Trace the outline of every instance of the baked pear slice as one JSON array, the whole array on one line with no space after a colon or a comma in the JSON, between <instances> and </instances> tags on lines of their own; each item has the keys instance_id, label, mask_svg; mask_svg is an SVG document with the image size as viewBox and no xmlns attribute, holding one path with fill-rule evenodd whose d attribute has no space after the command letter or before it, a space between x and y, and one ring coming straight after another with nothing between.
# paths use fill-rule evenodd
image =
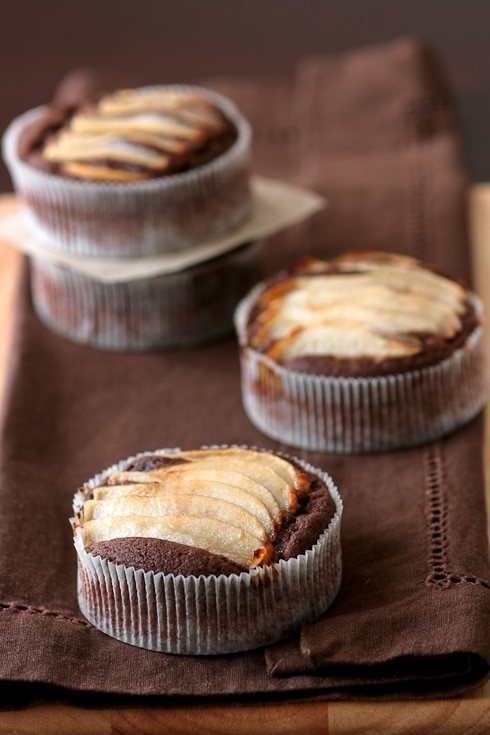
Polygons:
<instances>
[{"instance_id":1,"label":"baked pear slice","mask_svg":"<svg viewBox=\"0 0 490 735\"><path fill-rule=\"evenodd\" d=\"M276 519L272 517L266 506L258 497L236 487L222 482L190 478L185 479L168 476L164 482L154 483L141 483L137 485L125 484L115 486L103 485L93 491L94 499L98 501L107 499L112 497L121 499L133 495L151 496L180 495L187 495L204 496L209 503L212 499L227 501L241 507L255 517L266 530L269 537L274 538L276 527Z\"/></svg>"},{"instance_id":2,"label":"baked pear slice","mask_svg":"<svg viewBox=\"0 0 490 735\"><path fill-rule=\"evenodd\" d=\"M98 113L104 116L115 116L128 115L143 112L159 112L175 114L197 126L215 130L223 129L223 119L219 112L206 100L199 93L190 91L181 91L136 89L138 90L122 90L102 98L99 102L97 107Z\"/></svg>"},{"instance_id":3,"label":"baked pear slice","mask_svg":"<svg viewBox=\"0 0 490 735\"><path fill-rule=\"evenodd\" d=\"M397 357L415 354L419 349L419 342L413 338L408 339L402 335L395 337L374 332L368 331L364 324L349 320L339 320L333 324L316 325L292 332L291 334L273 343L267 350L267 355L272 359L278 362L284 362L305 355L334 355L341 358L351 358L360 354L374 359L388 356Z\"/></svg>"},{"instance_id":4,"label":"baked pear slice","mask_svg":"<svg viewBox=\"0 0 490 735\"><path fill-rule=\"evenodd\" d=\"M87 490L87 496L91 495L94 500L102 500L113 497L116 498L131 495L149 496L159 494L162 488L162 483L158 482L143 482L141 483L126 483L119 485L104 485L98 486L91 490Z\"/></svg>"},{"instance_id":5,"label":"baked pear slice","mask_svg":"<svg viewBox=\"0 0 490 735\"><path fill-rule=\"evenodd\" d=\"M191 476L195 475L203 478L222 480L253 493L262 499L273 515L277 516L280 511L288 510L293 511L296 507L296 490L274 470L270 467L261 464L248 462L245 464L240 458L226 457L217 457L205 462L193 462L176 465L168 470L171 473L181 472Z\"/></svg>"},{"instance_id":6,"label":"baked pear slice","mask_svg":"<svg viewBox=\"0 0 490 735\"><path fill-rule=\"evenodd\" d=\"M216 518L243 530L256 538L256 543L263 544L267 541L270 528L266 528L252 513L232 502L200 495L190 494L181 494L177 495L159 495L147 496L129 495L117 498L109 498L102 500L87 500L84 505L84 523L98 519L131 516L157 517L174 516L198 516L202 518Z\"/></svg>"},{"instance_id":7,"label":"baked pear slice","mask_svg":"<svg viewBox=\"0 0 490 735\"><path fill-rule=\"evenodd\" d=\"M296 490L305 489L310 484L307 475L301 470L297 468L290 462L275 454L269 452L249 449L242 449L238 447L223 448L198 450L181 453L181 458L193 461L199 460L204 461L210 461L216 457L233 457L252 464L262 464L273 469L287 482Z\"/></svg>"},{"instance_id":8,"label":"baked pear slice","mask_svg":"<svg viewBox=\"0 0 490 735\"><path fill-rule=\"evenodd\" d=\"M181 122L175 118L161 113L144 112L128 116L101 117L95 114L85 113L80 113L72 118L71 128L75 133L92 134L113 133L124 132L122 133L143 132L158 135L180 138L185 140L198 141L202 140L204 136L203 130Z\"/></svg>"},{"instance_id":9,"label":"baked pear slice","mask_svg":"<svg viewBox=\"0 0 490 735\"><path fill-rule=\"evenodd\" d=\"M279 504L273 493L266 487L243 472L233 470L223 466L216 468L214 463L193 463L189 462L154 470L149 472L140 473L132 471L127 473L121 472L111 476L110 481L124 484L129 483L143 484L147 483L152 485L156 482L162 484L180 481L185 484L189 481L198 480L223 483L245 491L257 497L267 508L272 516L278 518L280 511L288 507L289 488L285 485L285 493Z\"/></svg>"},{"instance_id":10,"label":"baked pear slice","mask_svg":"<svg viewBox=\"0 0 490 735\"><path fill-rule=\"evenodd\" d=\"M281 511L287 507L288 496L286 494L285 502L278 503L272 493L263 485L241 472L223 468L216 468L212 462L196 466L192 463L176 466L168 470L162 477L163 483L181 481L185 483L195 479L213 483L220 482L241 490L259 499L266 507L270 515L277 520Z\"/></svg>"},{"instance_id":11,"label":"baked pear slice","mask_svg":"<svg viewBox=\"0 0 490 735\"><path fill-rule=\"evenodd\" d=\"M223 520L214 518L201 518L197 516L179 516L172 515L161 518L152 518L141 516L129 516L114 518L101 518L84 523L82 529L85 549L98 542L119 538L143 537L161 539L202 549L225 557L233 561L246 570L267 563L271 557L273 548L271 543L265 539L263 544L258 544L257 538Z\"/></svg>"}]
</instances>

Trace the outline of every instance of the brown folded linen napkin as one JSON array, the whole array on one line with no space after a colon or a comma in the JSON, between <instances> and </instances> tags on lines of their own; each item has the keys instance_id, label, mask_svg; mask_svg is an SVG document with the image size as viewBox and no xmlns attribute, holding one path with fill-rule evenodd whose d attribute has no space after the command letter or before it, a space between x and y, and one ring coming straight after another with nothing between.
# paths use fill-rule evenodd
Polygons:
<instances>
[{"instance_id":1,"label":"brown folded linen napkin","mask_svg":"<svg viewBox=\"0 0 490 735\"><path fill-rule=\"evenodd\" d=\"M40 324L31 309L26 268L20 290L7 400L1 434L0 495L0 705L9 706L38 697L83 701L87 704L140 702L238 701L435 697L458 694L485 681L490 669L490 585L482 465L482 423L480 418L444 440L416 449L368 456L337 456L295 451L265 438L247 421L241 405L238 351L235 337L195 349L138 354L101 352L62 340ZM331 472L343 496L345 508L342 533L344 574L339 596L327 614L296 636L268 648L231 656L191 657L160 654L125 645L95 630L79 613L76 596L76 560L68 521L74 489L98 471L129 454L161 447L191 448L210 443L242 443L290 451ZM270 268L307 253L328 255L357 247L375 247L414 254L442 266L454 276L469 276L464 210L466 180L459 134L450 98L435 56L421 44L405 40L332 58L309 58L300 63L294 80L212 80L215 88L234 97L255 128L255 167L261 173L308 185L328 197L329 209L271 241L268 254Z\"/></svg>"}]
</instances>

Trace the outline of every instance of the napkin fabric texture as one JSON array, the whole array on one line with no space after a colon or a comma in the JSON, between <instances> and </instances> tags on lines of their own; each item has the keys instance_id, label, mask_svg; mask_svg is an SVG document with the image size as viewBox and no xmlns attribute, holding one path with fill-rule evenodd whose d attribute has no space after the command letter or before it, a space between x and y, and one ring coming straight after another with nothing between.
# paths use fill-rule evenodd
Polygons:
<instances>
[{"instance_id":1,"label":"napkin fabric texture","mask_svg":"<svg viewBox=\"0 0 490 735\"><path fill-rule=\"evenodd\" d=\"M51 698L95 704L114 702L250 702L278 700L423 698L455 695L487 680L490 660L490 586L482 462L482 418L441 441L415 449L367 456L338 456L294 450L266 438L248 422L241 405L238 349L234 336L200 348L140 354L102 352L60 339L39 323L31 308L26 266L20 287L1 437L0 494L0 705L9 706L37 698ZM264 649L229 656L189 657L151 652L119 643L95 629L79 613L76 595L76 560L69 523L73 493L81 483L112 463L137 452L164 447L193 448L212 443L241 443L288 451L331 473L345 501L342 535L344 575L339 595L329 611L294 637ZM452 276L468 279L470 271L465 218L466 179L460 135L450 93L434 52L414 40L403 40L330 58L319 57L302 59L292 79L215 79L205 83L235 99L254 127L254 168L256 172L314 189L329 200L329 208L270 240L266 264L271 271L303 255L331 256L354 248L377 248L416 255L441 267Z\"/></svg>"}]
</instances>

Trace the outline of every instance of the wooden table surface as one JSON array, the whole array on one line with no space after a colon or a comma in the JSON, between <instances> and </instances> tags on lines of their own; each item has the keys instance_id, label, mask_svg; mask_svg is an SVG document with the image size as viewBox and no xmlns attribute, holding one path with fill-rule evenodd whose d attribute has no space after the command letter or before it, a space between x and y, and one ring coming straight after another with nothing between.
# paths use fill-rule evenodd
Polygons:
<instances>
[{"instance_id":1,"label":"wooden table surface","mask_svg":"<svg viewBox=\"0 0 490 735\"><path fill-rule=\"evenodd\" d=\"M490 732L490 683L462 697L445 700L362 703L358 702L341 702L237 706L94 709L79 708L61 704L38 705L20 710L0 712L0 735L94 735L114 733L121 735L188 735L197 733L221 735L232 733L236 735L285 735L290 734L300 735L424 735L431 733L442 735L482 735ZM470 189L468 203L475 286L483 299L486 309L490 314L490 184L477 184ZM5 368L15 304L15 288L21 257L8 244L0 242L0 386L5 378ZM484 452L487 498L490 502L490 421L489 417ZM12 210L17 204L13 196L4 194L0 199L0 215ZM490 371L490 330L486 344L487 363Z\"/></svg>"}]
</instances>

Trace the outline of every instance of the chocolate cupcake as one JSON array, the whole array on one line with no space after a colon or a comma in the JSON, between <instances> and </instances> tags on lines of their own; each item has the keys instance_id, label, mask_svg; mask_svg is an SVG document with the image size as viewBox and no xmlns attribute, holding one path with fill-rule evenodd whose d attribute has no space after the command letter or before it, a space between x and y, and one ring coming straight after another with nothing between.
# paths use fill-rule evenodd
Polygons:
<instances>
[{"instance_id":1,"label":"chocolate cupcake","mask_svg":"<svg viewBox=\"0 0 490 735\"><path fill-rule=\"evenodd\" d=\"M331 477L302 461L266 451L241 447L209 447L193 451L166 450L144 453L119 463L87 482L75 495L72 523L78 559L78 598L81 611L94 625L115 638L137 646L170 653L197 654L229 653L263 646L290 635L325 612L337 594L341 578L340 525L342 502Z\"/></svg>"},{"instance_id":2,"label":"chocolate cupcake","mask_svg":"<svg viewBox=\"0 0 490 735\"><path fill-rule=\"evenodd\" d=\"M241 351L243 405L251 421L267 435L291 445L314 450L340 452L372 452L416 445L447 434L475 417L485 405L485 378L480 301L466 288L415 259L385 252L363 252L344 255L326 262L309 258L255 287L237 308L235 319Z\"/></svg>"},{"instance_id":3,"label":"chocolate cupcake","mask_svg":"<svg viewBox=\"0 0 490 735\"><path fill-rule=\"evenodd\" d=\"M115 91L92 101L82 100L79 106L56 103L30 111L13 121L4 135L4 157L17 190L24 200L26 217L33 234L55 250L90 255L146 255L184 249L223 233L243 220L250 209L249 170L250 126L230 100L203 88L171 85Z\"/></svg>"}]
</instances>

